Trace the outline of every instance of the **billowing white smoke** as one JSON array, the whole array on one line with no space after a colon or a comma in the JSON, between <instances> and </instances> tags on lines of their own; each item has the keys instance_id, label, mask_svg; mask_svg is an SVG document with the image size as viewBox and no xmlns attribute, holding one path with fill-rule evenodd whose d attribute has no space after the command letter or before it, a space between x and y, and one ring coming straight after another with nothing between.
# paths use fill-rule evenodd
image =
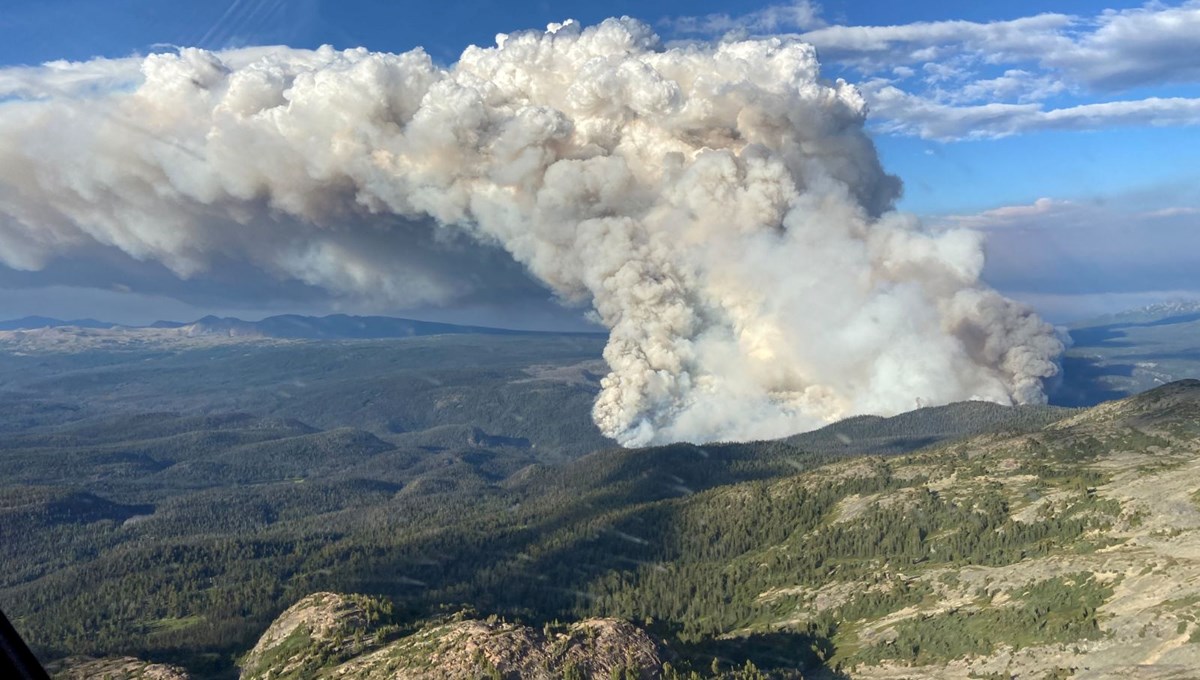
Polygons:
<instances>
[{"instance_id":1,"label":"billowing white smoke","mask_svg":"<svg viewBox=\"0 0 1200 680\"><path fill-rule=\"evenodd\" d=\"M1047 323L979 283L983 259L980 237L968 231L927 232L912 217L889 211L900 184L884 172L864 128L865 104L853 86L819 81L815 52L808 45L772 39L663 49L648 27L626 18L583 29L572 21L543 31L499 36L496 48L468 48L454 66L440 69L420 50L402 54L275 48L214 53L189 49L132 60L68 64L0 73L0 258L9 267L33 268L88 244L106 244L191 277L219 258L243 260L273 273L346 293L385 297L399 303L452 300L454 287L411 285L408 260L395 261L370 245L388 239L434 240L452 232L503 247L565 301L589 303L611 334L604 356L611 368L593 410L598 426L624 444L774 437L858 413L891 414L924 405L974 398L1006 403L1043 402L1042 381L1056 374L1061 345Z\"/></svg>"}]
</instances>

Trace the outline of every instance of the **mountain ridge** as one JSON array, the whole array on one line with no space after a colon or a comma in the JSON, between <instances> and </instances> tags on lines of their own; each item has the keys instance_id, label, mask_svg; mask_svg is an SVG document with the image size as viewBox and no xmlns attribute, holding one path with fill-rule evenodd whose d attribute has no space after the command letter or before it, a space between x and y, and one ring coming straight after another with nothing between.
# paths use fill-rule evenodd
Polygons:
<instances>
[{"instance_id":1,"label":"mountain ridge","mask_svg":"<svg viewBox=\"0 0 1200 680\"><path fill-rule=\"evenodd\" d=\"M70 320L63 320L55 318L33 315L15 319L0 320L0 331L31 330L46 328L71 327L97 329L107 329L119 326L118 324L95 320L90 318Z\"/></svg>"},{"instance_id":2,"label":"mountain ridge","mask_svg":"<svg viewBox=\"0 0 1200 680\"><path fill-rule=\"evenodd\" d=\"M284 314L266 317L257 321L248 321L235 317L206 316L190 322L181 322L161 320L146 325L127 325L87 319L62 320L49 317L33 316L0 321L0 331L35 331L45 329L70 329L109 330L121 332L153 331L177 331L186 337L215 336L285 339L384 339L446 334L535 335L603 335L586 331L570 332L526 330L425 321L406 318L374 315L362 316L339 314L316 316Z\"/></svg>"}]
</instances>

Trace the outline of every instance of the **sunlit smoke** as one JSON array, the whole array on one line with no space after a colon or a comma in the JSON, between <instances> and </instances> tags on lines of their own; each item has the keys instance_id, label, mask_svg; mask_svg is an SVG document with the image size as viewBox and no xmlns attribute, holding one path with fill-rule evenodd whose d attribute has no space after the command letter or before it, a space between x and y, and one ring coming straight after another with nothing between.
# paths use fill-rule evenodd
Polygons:
<instances>
[{"instance_id":1,"label":"sunlit smoke","mask_svg":"<svg viewBox=\"0 0 1200 680\"><path fill-rule=\"evenodd\" d=\"M900 182L885 173L863 126L867 108L854 86L820 80L814 49L795 41L769 39L664 48L648 26L623 18L584 29L572 21L540 31L498 36L496 47L467 49L456 64L440 68L421 50L395 55L358 50L259 48L217 53L193 49L145 57L0 72L0 263L30 270L93 245L115 247L138 259L159 261L181 277L197 276L218 261L232 259L342 294L406 305L454 302L466 273L438 271L423 254L462 237L503 248L566 303L587 304L611 333L604 355L610 367L593 411L599 429L626 445L774 437L859 413L887 414L969 398L1008 403L1040 402L1062 348L1051 328L1028 310L981 284L982 240L970 230L927 230L912 217L892 211Z\"/></svg>"}]
</instances>

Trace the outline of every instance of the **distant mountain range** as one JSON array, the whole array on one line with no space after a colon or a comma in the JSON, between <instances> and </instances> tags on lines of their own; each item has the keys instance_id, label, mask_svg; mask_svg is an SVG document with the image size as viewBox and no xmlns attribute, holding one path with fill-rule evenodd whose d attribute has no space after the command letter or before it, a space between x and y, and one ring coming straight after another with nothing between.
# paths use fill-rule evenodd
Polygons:
<instances>
[{"instance_id":1,"label":"distant mountain range","mask_svg":"<svg viewBox=\"0 0 1200 680\"><path fill-rule=\"evenodd\" d=\"M1065 406L1086 406L1139 393L1170 382L1187 378L1200 378L1200 300L1156 304L1068 325L1072 344L1062 359L1063 377L1061 385L1050 394L1052 403Z\"/></svg>"},{"instance_id":2,"label":"distant mountain range","mask_svg":"<svg viewBox=\"0 0 1200 680\"><path fill-rule=\"evenodd\" d=\"M1157 304L1069 324L1071 344L1062 359L1063 372L1059 382L1048 387L1050 403L1059 406L1082 407L1135 394L1175 380L1200 377L1200 300ZM139 346L164 343L215 343L255 339L308 340L388 339L436 335L531 335L539 332L433 322L382 316L355 316L340 314L319 317L288 314L250 322L232 317L207 316L191 322L160 321L144 326L126 326L89 318L70 320L33 316L0 322L1 342L27 350L80 351L87 348ZM895 447L896 441L880 441L881 452ZM835 439L821 443L837 449L842 443ZM602 338L602 333L569 333ZM15 333L11 331L44 331L39 333ZM898 440L913 435L905 432Z\"/></svg>"},{"instance_id":3,"label":"distant mountain range","mask_svg":"<svg viewBox=\"0 0 1200 680\"><path fill-rule=\"evenodd\" d=\"M232 317L207 316L192 322L158 321L145 326L129 326L90 319L63 320L39 316L32 316L0 322L0 331L35 330L47 328L68 328L134 330L145 329L167 330L178 329L182 334L190 337L215 336L275 338L284 339L377 339L449 334L480 334L505 335L526 334L538 332L432 322L382 316L355 316L340 314L319 317L288 314L268 317L258 321L247 321Z\"/></svg>"},{"instance_id":4,"label":"distant mountain range","mask_svg":"<svg viewBox=\"0 0 1200 680\"><path fill-rule=\"evenodd\" d=\"M29 330L45 328L71 327L101 329L108 329L117 326L117 324L90 319L63 320L41 316L28 316L23 318L0 321L0 331Z\"/></svg>"},{"instance_id":5,"label":"distant mountain range","mask_svg":"<svg viewBox=\"0 0 1200 680\"><path fill-rule=\"evenodd\" d=\"M1200 316L1200 300L1176 300L1148 305L1071 323L1070 328L1081 328L1124 323L1140 323L1160 321L1164 319L1177 319L1181 317L1195 317Z\"/></svg>"}]
</instances>

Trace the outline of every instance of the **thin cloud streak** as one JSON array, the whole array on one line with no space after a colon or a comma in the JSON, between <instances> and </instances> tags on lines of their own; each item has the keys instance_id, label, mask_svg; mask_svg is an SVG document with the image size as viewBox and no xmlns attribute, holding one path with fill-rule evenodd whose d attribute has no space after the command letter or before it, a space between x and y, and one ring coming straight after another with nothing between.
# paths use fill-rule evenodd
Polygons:
<instances>
[{"instance_id":1,"label":"thin cloud streak","mask_svg":"<svg viewBox=\"0 0 1200 680\"><path fill-rule=\"evenodd\" d=\"M789 4L768 6L754 12L739 16L732 16L727 13L713 13L701 16L689 16L663 19L659 23L677 34L709 36L727 34L754 34L775 33L788 30L805 30L824 26L825 22L820 18L821 6L807 0L799 0Z\"/></svg>"},{"instance_id":2,"label":"thin cloud streak","mask_svg":"<svg viewBox=\"0 0 1200 680\"><path fill-rule=\"evenodd\" d=\"M996 138L1026 133L1050 130L1084 131L1105 129L1120 126L1143 127L1193 126L1200 125L1200 99L1175 97L1103 102L1047 110L1039 103L1013 104L997 103L969 106L955 106L906 92L892 85L876 81L864 85L863 90L872 108L875 129L881 132L941 141Z\"/></svg>"}]
</instances>

